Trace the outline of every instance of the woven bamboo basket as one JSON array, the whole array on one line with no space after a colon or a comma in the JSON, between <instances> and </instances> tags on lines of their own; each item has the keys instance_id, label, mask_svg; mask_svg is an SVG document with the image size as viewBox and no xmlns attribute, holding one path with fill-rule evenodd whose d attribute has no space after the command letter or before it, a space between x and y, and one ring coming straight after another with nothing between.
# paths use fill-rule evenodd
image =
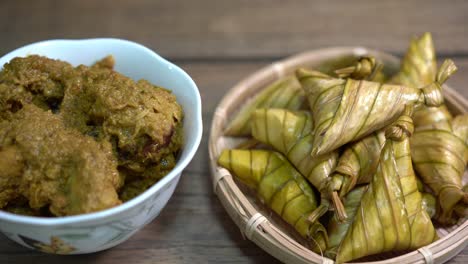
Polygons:
<instances>
[{"instance_id":1,"label":"woven bamboo basket","mask_svg":"<svg viewBox=\"0 0 468 264\"><path fill-rule=\"evenodd\" d=\"M230 172L216 165L216 160L223 149L232 148L239 143L239 139L230 138L223 135L225 127L236 112L250 99L263 88L269 84L293 72L299 67L316 67L324 62L344 56L354 56L371 55L381 60L385 65L385 69L396 70L399 66L399 59L389 54L360 47L338 47L311 51L302 53L274 63L254 73L238 83L225 95L215 111L209 141L209 153L211 162L212 178L214 191L230 216L242 232L244 237L252 241L271 255L286 263L335 263L330 259L319 255L306 248L297 234L276 216L259 204L253 195L240 184L234 180ZM429 245L402 255L388 254L372 257L365 263L444 263L456 255L468 245L468 219L463 219L456 225L449 228L436 228L440 239ZM447 106L453 114L468 113L468 102L454 90L445 85L444 92ZM468 173L465 172L463 179L464 183L468 181Z\"/></svg>"}]
</instances>

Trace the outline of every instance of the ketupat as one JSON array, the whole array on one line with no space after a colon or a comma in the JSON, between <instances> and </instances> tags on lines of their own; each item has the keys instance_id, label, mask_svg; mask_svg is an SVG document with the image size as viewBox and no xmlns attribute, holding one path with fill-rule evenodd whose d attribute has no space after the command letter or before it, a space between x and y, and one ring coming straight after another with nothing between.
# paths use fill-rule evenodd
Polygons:
<instances>
[{"instance_id":1,"label":"ketupat","mask_svg":"<svg viewBox=\"0 0 468 264\"><path fill-rule=\"evenodd\" d=\"M371 178L375 172L379 161L381 150L385 142L385 137L383 131L378 131L362 139L357 141L346 147L339 159L338 165L335 169L334 173L329 177L324 190L322 192L327 194L327 196L333 203L335 210L335 215L340 221L344 221L347 215L340 198L345 196L357 184L369 183ZM361 57L354 65L344 68L336 70L335 73L341 78L346 78L350 77L354 79L364 80L376 80L380 78L382 73L383 65L377 62L375 58L371 57Z\"/></svg>"},{"instance_id":2,"label":"ketupat","mask_svg":"<svg viewBox=\"0 0 468 264\"><path fill-rule=\"evenodd\" d=\"M368 187L367 185L357 187L348 193L344 198L344 207L348 216L343 222L339 216L335 213L328 223L329 246L325 253L326 256L334 259L336 256L338 248L346 234L350 225L352 224L356 214L357 210L360 206L361 200Z\"/></svg>"},{"instance_id":3,"label":"ketupat","mask_svg":"<svg viewBox=\"0 0 468 264\"><path fill-rule=\"evenodd\" d=\"M391 83L399 84L417 88L422 87L431 83L436 79L437 64L436 60L436 56L431 34L427 32L420 37L412 39L409 47L402 61L399 72L391 79ZM418 127L423 124L427 124L430 122L438 122L444 120L448 121L452 119L452 116L444 104L438 107L423 107L414 113L413 118L415 127Z\"/></svg>"},{"instance_id":4,"label":"ketupat","mask_svg":"<svg viewBox=\"0 0 468 264\"><path fill-rule=\"evenodd\" d=\"M412 156L416 171L421 176L423 181L434 191L438 199L439 209L436 217L437 221L443 224L452 224L457 220L453 218L453 211L457 204L465 206L468 204L468 194L462 190L462 179L468 159L466 140L466 129L468 119L466 115L455 118L452 124L445 121L441 121L430 126L422 127L416 131L411 139ZM455 135L455 130L461 137L465 134L465 138L461 138Z\"/></svg>"},{"instance_id":5,"label":"ketupat","mask_svg":"<svg viewBox=\"0 0 468 264\"><path fill-rule=\"evenodd\" d=\"M434 123L442 122L446 122L448 124L453 118L452 114L449 111L446 106L447 105L442 105L438 107L424 107L415 112L413 116L414 122L415 127L418 128L430 126Z\"/></svg>"},{"instance_id":6,"label":"ketupat","mask_svg":"<svg viewBox=\"0 0 468 264\"><path fill-rule=\"evenodd\" d=\"M392 140L391 143L394 153L400 155L395 155L396 168L398 168L398 175L400 179L401 189L403 191L405 202L405 206L411 226L411 249L415 249L428 244L437 239L437 235L422 200L422 194L418 190L417 178L413 168L411 155L410 138L414 132L414 127L411 116L413 112L412 107L406 106L403 114L386 132L386 138Z\"/></svg>"},{"instance_id":7,"label":"ketupat","mask_svg":"<svg viewBox=\"0 0 468 264\"><path fill-rule=\"evenodd\" d=\"M263 143L273 146L274 149L285 155L288 159L308 181L322 193L328 177L335 167L338 159L338 152L334 151L318 157L311 157L310 152L312 148L312 142L313 134L311 134L312 128L312 121L310 112L294 112L283 109L257 109L252 116L252 134L255 139Z\"/></svg>"},{"instance_id":8,"label":"ketupat","mask_svg":"<svg viewBox=\"0 0 468 264\"><path fill-rule=\"evenodd\" d=\"M410 45L402 61L399 72L393 77L390 82L417 88L431 83L435 80L437 65L435 51L431 34L429 33L424 33L420 38L414 38L410 41Z\"/></svg>"},{"instance_id":9,"label":"ketupat","mask_svg":"<svg viewBox=\"0 0 468 264\"><path fill-rule=\"evenodd\" d=\"M250 135L251 131L250 121L251 115L257 108L284 108L292 110L298 110L304 107L305 101L304 93L300 85L295 76L289 76L275 82L264 89L260 92L239 111L228 125L224 132L228 136L246 136Z\"/></svg>"},{"instance_id":10,"label":"ketupat","mask_svg":"<svg viewBox=\"0 0 468 264\"><path fill-rule=\"evenodd\" d=\"M327 248L328 242L328 238L326 230L318 220L323 212L317 212L318 203L314 192L302 175L279 153L265 150L224 150L219 157L218 164L227 169L243 183L254 190L260 201L266 205L280 216L297 230L300 235L308 240L312 248L319 252Z\"/></svg>"},{"instance_id":11,"label":"ketupat","mask_svg":"<svg viewBox=\"0 0 468 264\"><path fill-rule=\"evenodd\" d=\"M438 197L440 209L435 219L444 224L453 223L452 212L457 205L463 206L468 199L468 195L461 190L461 179L468 159L466 149L456 136L466 143L466 131L463 127L463 123L468 124L462 117L458 117L454 120L447 107L443 105L439 107L423 107L414 114L415 125L418 131L411 140L413 157L415 164L415 168L422 177L423 181L435 192ZM421 37L412 40L409 48L402 62L400 71L392 78L392 82L419 88L430 83L436 78L436 56L431 34L426 32Z\"/></svg>"},{"instance_id":12,"label":"ketupat","mask_svg":"<svg viewBox=\"0 0 468 264\"><path fill-rule=\"evenodd\" d=\"M310 157L309 154L312 148L312 142L313 134L311 134L312 129L311 114L308 112L293 112L282 109L257 109L254 113L251 120L252 124L252 134L254 138L261 142L272 146L278 151L284 154L295 167L326 197L331 197L333 191L340 191L341 198L352 189L356 184L367 183L376 170L381 150L385 141L385 137L383 132L375 133L353 144L341 155L339 165L336 169L335 168L338 156L337 150L317 157ZM334 169L337 173L334 174L333 179L329 178L330 174ZM342 203L338 202L334 198L335 203ZM340 219L346 218L341 215Z\"/></svg>"},{"instance_id":13,"label":"ketupat","mask_svg":"<svg viewBox=\"0 0 468 264\"><path fill-rule=\"evenodd\" d=\"M342 211L343 207L339 197L343 197L353 189L358 184L369 183L377 168L380 158L380 154L385 142L385 133L382 131L377 131L359 141L353 143L346 147L339 159L339 160L334 172L330 175L328 184L327 185L328 193L331 194L332 199L336 212L337 217L341 220L346 219L346 212Z\"/></svg>"},{"instance_id":14,"label":"ketupat","mask_svg":"<svg viewBox=\"0 0 468 264\"><path fill-rule=\"evenodd\" d=\"M324 197L329 199L333 197L335 207L341 220L346 219L344 212L339 208L342 208L341 201L337 198L333 196L333 192L339 191L340 197L344 196L357 184L369 183L372 176L375 172L380 157L380 153L385 141L385 137L383 132L377 132L349 146L339 158L339 162L337 167L338 151L333 151L313 158L309 155L312 148L312 125L311 114L305 111L299 112L294 112L283 109L257 109L252 116L252 134L255 139L261 142L272 146L278 151L285 155L292 164L322 193Z\"/></svg>"},{"instance_id":15,"label":"ketupat","mask_svg":"<svg viewBox=\"0 0 468 264\"><path fill-rule=\"evenodd\" d=\"M315 156L323 154L336 149L347 143L357 140L392 123L402 114L405 105L412 104L434 106L439 106L443 101L441 86L452 73L457 70L452 60L446 60L439 71L435 82L420 89L397 85L383 84L361 80L333 78L320 72L297 69L296 74L307 96L310 108L313 114L314 131L313 148L311 155Z\"/></svg>"},{"instance_id":16,"label":"ketupat","mask_svg":"<svg viewBox=\"0 0 468 264\"><path fill-rule=\"evenodd\" d=\"M413 127L410 116L411 112L407 106L402 116L392 125L386 131L387 140L382 151L378 169L371 182L367 191L364 195L353 223L346 235L338 250L336 262L341 263L370 255L392 251L400 251L414 249L424 246L434 241L437 237L436 233L429 216L423 207L421 194L417 189L416 178L412 167L409 144L409 137L412 133Z\"/></svg>"}]
</instances>

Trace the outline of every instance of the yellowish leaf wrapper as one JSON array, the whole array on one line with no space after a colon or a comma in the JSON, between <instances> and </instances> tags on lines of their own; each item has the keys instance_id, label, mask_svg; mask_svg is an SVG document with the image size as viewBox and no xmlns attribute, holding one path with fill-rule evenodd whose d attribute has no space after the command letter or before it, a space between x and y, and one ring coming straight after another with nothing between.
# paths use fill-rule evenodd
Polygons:
<instances>
[{"instance_id":1,"label":"yellowish leaf wrapper","mask_svg":"<svg viewBox=\"0 0 468 264\"><path fill-rule=\"evenodd\" d=\"M437 194L440 206L439 213L435 218L444 225L453 223L457 220L452 217L455 206L466 199L465 194L461 189L461 178L464 172L467 158L464 144L458 138L465 141L461 126L462 122L460 117L455 121L445 105L438 107L423 107L414 113L414 123L418 131L411 140L413 157L416 171L421 175L424 182ZM421 37L412 40L409 48L402 62L400 71L392 80L392 82L413 87L420 87L432 83L442 76L436 73L436 57L432 38L430 33L425 33ZM457 131L452 130L452 123L456 123Z\"/></svg>"},{"instance_id":2,"label":"yellowish leaf wrapper","mask_svg":"<svg viewBox=\"0 0 468 264\"><path fill-rule=\"evenodd\" d=\"M468 200L468 193L463 191L462 180L468 158L468 154L466 140L468 121L467 115L454 118L452 123L445 121L441 121L430 126L419 127L411 139L412 155L415 169L421 177L423 181L433 190L436 195L438 200L439 208L436 220L443 224L452 224L456 222L453 213L454 208L458 205L466 207Z\"/></svg>"},{"instance_id":3,"label":"yellowish leaf wrapper","mask_svg":"<svg viewBox=\"0 0 468 264\"><path fill-rule=\"evenodd\" d=\"M421 194L417 189L417 184L411 162L409 138L413 129L408 113L404 114L397 122L386 131L387 140L381 154L379 165L367 191L364 195L353 222L338 250L337 263L341 263L367 256L392 251L399 251L416 249L431 243L437 238L436 233L429 216L423 207Z\"/></svg>"},{"instance_id":4,"label":"yellowish leaf wrapper","mask_svg":"<svg viewBox=\"0 0 468 264\"><path fill-rule=\"evenodd\" d=\"M313 117L314 136L312 154L314 156L324 154L336 149L347 143L358 140L394 122L403 112L405 105L419 105L439 106L443 101L439 82L433 83L421 89L398 85L384 84L362 80L344 79L333 78L318 72L299 69L296 74L306 94ZM454 64L450 60L445 67L441 69L440 80L445 80L453 72Z\"/></svg>"},{"instance_id":5,"label":"yellowish leaf wrapper","mask_svg":"<svg viewBox=\"0 0 468 264\"><path fill-rule=\"evenodd\" d=\"M433 42L431 34L427 32L418 38L414 38L410 41L410 45L402 61L400 70L391 80L392 83L404 84L408 86L417 88L434 82L437 70L436 56Z\"/></svg>"},{"instance_id":6,"label":"yellowish leaf wrapper","mask_svg":"<svg viewBox=\"0 0 468 264\"><path fill-rule=\"evenodd\" d=\"M275 82L264 89L251 100L237 113L232 121L228 125L224 133L228 136L247 136L251 134L250 117L254 111L259 108L283 108L293 110L298 110L304 107L306 99L300 85L295 76L289 76Z\"/></svg>"},{"instance_id":7,"label":"yellowish leaf wrapper","mask_svg":"<svg viewBox=\"0 0 468 264\"><path fill-rule=\"evenodd\" d=\"M313 191L303 176L288 162L284 156L277 152L262 150L234 150L224 150L221 154L218 160L218 164L227 169L242 182L251 188L255 191L259 200L280 216L288 223L295 228L298 233L309 241L312 248L318 251L323 250L327 247L328 241L327 231L319 221L310 221L310 215L314 215L318 206L317 199Z\"/></svg>"},{"instance_id":8,"label":"yellowish leaf wrapper","mask_svg":"<svg viewBox=\"0 0 468 264\"><path fill-rule=\"evenodd\" d=\"M305 177L320 191L323 189L329 175L335 168L338 158L338 152L334 151L317 157L311 157L310 154L312 147L312 120L310 112L294 112L283 109L257 109L252 116L252 134L254 138L261 142L272 146L278 151L285 155L288 159L298 170Z\"/></svg>"},{"instance_id":9,"label":"yellowish leaf wrapper","mask_svg":"<svg viewBox=\"0 0 468 264\"><path fill-rule=\"evenodd\" d=\"M361 204L361 200L368 187L367 184L363 186L357 187L349 192L344 198L344 206L346 213L348 217L344 221L340 221L339 217L335 214L330 220L328 224L329 246L326 251L325 255L330 258L335 259L338 248L346 234L355 217L357 210Z\"/></svg>"},{"instance_id":10,"label":"yellowish leaf wrapper","mask_svg":"<svg viewBox=\"0 0 468 264\"><path fill-rule=\"evenodd\" d=\"M412 39L409 47L402 61L400 71L392 78L390 82L416 88L425 86L435 81L437 68L436 56L432 37L430 33L426 32L421 37ZM452 116L444 104L438 107L422 107L414 113L413 117L415 128L425 124L433 123L445 120L447 121L452 119Z\"/></svg>"},{"instance_id":11,"label":"yellowish leaf wrapper","mask_svg":"<svg viewBox=\"0 0 468 264\"><path fill-rule=\"evenodd\" d=\"M385 133L382 131L372 133L372 134L358 141L353 143L346 147L339 159L337 167L331 177L331 191L338 191L340 197L344 197L349 192L358 184L362 184L369 183L377 168L379 161L381 151L385 143Z\"/></svg>"}]
</instances>

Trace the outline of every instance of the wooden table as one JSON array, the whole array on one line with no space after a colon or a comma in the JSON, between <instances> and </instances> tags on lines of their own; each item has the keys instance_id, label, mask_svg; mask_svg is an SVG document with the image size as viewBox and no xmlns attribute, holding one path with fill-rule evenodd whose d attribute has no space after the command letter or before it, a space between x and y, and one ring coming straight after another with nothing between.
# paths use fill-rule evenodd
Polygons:
<instances>
[{"instance_id":1,"label":"wooden table","mask_svg":"<svg viewBox=\"0 0 468 264\"><path fill-rule=\"evenodd\" d=\"M202 143L195 157L186 170L171 200L158 218L126 242L112 249L94 254L75 256L58 256L42 254L22 247L0 236L0 263L273 263L278 262L250 241L244 239L212 191L207 144L212 117L215 107L227 90L243 77L273 61L304 50L333 46L360 45L382 50L401 56L405 51L411 36L427 31L432 31L440 59L450 57L458 64L459 72L448 82L468 99L468 1L335 1L327 3L303 0L283 1L238 1L202 0L198 1L110 0L99 1L85 0L59 1L50 0L36 1L2 0L0 4L0 55L25 44L45 39L64 38L117 37L131 40L144 44L182 67L192 76L199 87L203 103L204 130ZM452 259L450 263L468 263L468 248Z\"/></svg>"}]
</instances>

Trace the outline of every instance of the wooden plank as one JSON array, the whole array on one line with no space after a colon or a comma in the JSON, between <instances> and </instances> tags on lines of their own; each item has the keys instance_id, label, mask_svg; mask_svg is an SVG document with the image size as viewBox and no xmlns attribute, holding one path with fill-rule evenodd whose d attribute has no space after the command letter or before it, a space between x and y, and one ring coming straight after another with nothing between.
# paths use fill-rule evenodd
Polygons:
<instances>
[{"instance_id":1,"label":"wooden plank","mask_svg":"<svg viewBox=\"0 0 468 264\"><path fill-rule=\"evenodd\" d=\"M229 217L212 191L212 187L209 169L209 161L207 149L209 133L212 116L216 106L223 96L234 84L254 71L263 67L272 61L234 62L212 62L191 63L183 62L177 63L193 77L199 87L203 103L204 134L200 148L185 172L173 196L166 207L158 218L126 242L110 250L94 254L82 255L70 257L48 255L26 249L0 236L0 263L64 263L118 263L124 261L128 263L276 263L279 262L251 242L243 239L239 230ZM465 85L468 81L468 58L454 58L460 70L448 83L466 97L468 97L468 90ZM449 263L468 263L468 249L465 249Z\"/></svg>"},{"instance_id":2,"label":"wooden plank","mask_svg":"<svg viewBox=\"0 0 468 264\"><path fill-rule=\"evenodd\" d=\"M401 53L405 50L412 35L428 31L433 31L439 53L448 54L468 54L468 34L466 30L468 1L456 0L448 2L432 0L402 1L325 1L291 0L251 1L247 0L233 1L202 0L198 1L110 0L95 1L91 0L77 0L61 1L49 0L35 1L19 0L17 1L0 1L0 32L2 39L0 55L24 44L45 39L62 38L116 37L134 40L144 44L166 56L174 58L240 58L265 57L276 58L308 49L331 46L360 45L383 50Z\"/></svg>"}]
</instances>

